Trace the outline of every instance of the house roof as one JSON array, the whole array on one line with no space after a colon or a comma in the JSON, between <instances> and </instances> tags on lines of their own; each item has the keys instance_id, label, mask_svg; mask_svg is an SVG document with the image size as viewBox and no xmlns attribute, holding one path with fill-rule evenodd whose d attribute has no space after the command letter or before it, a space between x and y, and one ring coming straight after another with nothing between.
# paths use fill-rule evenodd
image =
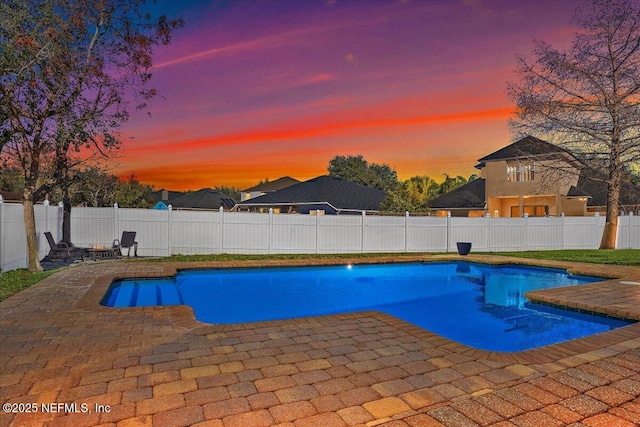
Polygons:
<instances>
[{"instance_id":1,"label":"house roof","mask_svg":"<svg viewBox=\"0 0 640 427\"><path fill-rule=\"evenodd\" d=\"M429 206L433 209L485 209L485 179L481 178L478 178L451 191L432 200Z\"/></svg>"},{"instance_id":2,"label":"house roof","mask_svg":"<svg viewBox=\"0 0 640 427\"><path fill-rule=\"evenodd\" d=\"M22 200L22 193L18 192L0 191L0 195L2 198L4 202L14 202L18 201L21 202Z\"/></svg>"},{"instance_id":3,"label":"house roof","mask_svg":"<svg viewBox=\"0 0 640 427\"><path fill-rule=\"evenodd\" d=\"M579 176L577 185L569 190L568 197L590 197L587 203L588 206L606 206L607 202L607 196L608 190L606 182L604 182L604 174L593 169L588 168L584 168ZM640 187L634 185L624 180L621 185L619 204L628 206L633 205L640 205Z\"/></svg>"},{"instance_id":4,"label":"house roof","mask_svg":"<svg viewBox=\"0 0 640 427\"><path fill-rule=\"evenodd\" d=\"M226 209L230 209L235 205L236 201L227 195L218 191L213 190L210 188L205 188L197 191L185 194L169 201L173 208L196 209L218 209L222 207Z\"/></svg>"},{"instance_id":5,"label":"house roof","mask_svg":"<svg viewBox=\"0 0 640 427\"><path fill-rule=\"evenodd\" d=\"M247 189L241 191L243 192L271 192L283 189L290 186L300 183L300 181L291 177L287 176L278 179L274 181L269 181Z\"/></svg>"},{"instance_id":6,"label":"house roof","mask_svg":"<svg viewBox=\"0 0 640 427\"><path fill-rule=\"evenodd\" d=\"M592 198L592 196L582 189L575 186L571 186L566 196L569 198L573 198L582 197Z\"/></svg>"},{"instance_id":7,"label":"house roof","mask_svg":"<svg viewBox=\"0 0 640 427\"><path fill-rule=\"evenodd\" d=\"M170 191L165 189L161 189L150 193L152 200L156 202L161 201L166 202L185 195L189 193L175 191Z\"/></svg>"},{"instance_id":8,"label":"house roof","mask_svg":"<svg viewBox=\"0 0 640 427\"><path fill-rule=\"evenodd\" d=\"M239 203L240 206L288 205L306 204L317 203L328 203L338 210L376 211L380 209L380 204L387 195L384 191L371 187L364 186L350 181L325 175L303 182Z\"/></svg>"},{"instance_id":9,"label":"house roof","mask_svg":"<svg viewBox=\"0 0 640 427\"><path fill-rule=\"evenodd\" d=\"M479 169L483 167L487 161L503 160L545 155L554 154L563 154L576 158L566 150L562 148L532 136L527 136L478 160L479 164L474 167Z\"/></svg>"}]
</instances>

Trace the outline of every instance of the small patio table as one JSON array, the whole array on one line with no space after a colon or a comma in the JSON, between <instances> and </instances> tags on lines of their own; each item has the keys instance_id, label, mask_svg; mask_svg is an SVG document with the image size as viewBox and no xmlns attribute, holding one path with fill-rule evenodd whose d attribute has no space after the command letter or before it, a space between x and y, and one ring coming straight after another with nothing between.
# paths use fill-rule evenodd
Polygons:
<instances>
[{"instance_id":1,"label":"small patio table","mask_svg":"<svg viewBox=\"0 0 640 427\"><path fill-rule=\"evenodd\" d=\"M89 248L84 250L84 257L91 259L93 261L100 259L111 259L116 258L118 252L117 248L113 249L113 248Z\"/></svg>"}]
</instances>

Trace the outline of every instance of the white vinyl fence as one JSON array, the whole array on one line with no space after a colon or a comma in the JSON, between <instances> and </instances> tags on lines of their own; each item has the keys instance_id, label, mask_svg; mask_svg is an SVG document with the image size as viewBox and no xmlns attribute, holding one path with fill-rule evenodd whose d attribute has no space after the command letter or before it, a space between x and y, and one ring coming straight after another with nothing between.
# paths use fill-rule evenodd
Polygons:
<instances>
[{"instance_id":1,"label":"white vinyl fence","mask_svg":"<svg viewBox=\"0 0 640 427\"><path fill-rule=\"evenodd\" d=\"M121 237L123 231L137 231L138 254L142 256L167 256L171 254L208 254L227 253L250 254L302 253L421 252L456 252L456 241L472 242L472 250L481 252L568 249L598 249L605 221L604 217L585 217L473 218L409 216L371 216L295 215L264 213L242 213L215 211L194 211L114 208L73 208L71 218L71 236L75 246L88 247L99 244L110 247L115 239ZM27 267L27 254L22 205L0 203L0 266L4 271ZM49 248L43 233L50 230L57 242L62 236L62 207L39 205L35 207L37 234L41 259L48 253ZM631 215L619 217L617 247L640 249L640 216Z\"/></svg>"}]
</instances>

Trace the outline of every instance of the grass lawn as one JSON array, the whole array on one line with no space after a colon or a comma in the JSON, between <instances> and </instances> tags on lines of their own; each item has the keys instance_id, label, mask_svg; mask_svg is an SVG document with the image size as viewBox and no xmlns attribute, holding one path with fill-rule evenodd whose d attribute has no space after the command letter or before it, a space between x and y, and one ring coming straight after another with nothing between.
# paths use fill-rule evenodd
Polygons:
<instances>
[{"instance_id":1,"label":"grass lawn","mask_svg":"<svg viewBox=\"0 0 640 427\"><path fill-rule=\"evenodd\" d=\"M20 269L7 272L3 272L0 276L0 301L1 301L25 289L56 272L57 270L33 273L24 269Z\"/></svg>"},{"instance_id":2,"label":"grass lawn","mask_svg":"<svg viewBox=\"0 0 640 427\"><path fill-rule=\"evenodd\" d=\"M492 254L525 258L542 259L562 261L635 266L640 266L640 250L573 250L539 251L492 253ZM279 259L283 260L290 259L363 258L373 258L382 256L407 255L411 254L388 254L306 254L238 255L234 254L190 255L179 255L163 258L140 259L135 261L156 262L177 262L218 261ZM5 299L25 289L52 274L58 270L36 273L32 273L25 270L15 270L0 274L0 301Z\"/></svg>"},{"instance_id":3,"label":"grass lawn","mask_svg":"<svg viewBox=\"0 0 640 427\"><path fill-rule=\"evenodd\" d=\"M252 255L230 254L189 255L174 255L170 257L162 258L151 258L139 260L147 262L185 262L208 261L234 261L257 260L287 260L310 259L341 259L370 258L394 256L429 255L424 253L352 253L348 254L256 254Z\"/></svg>"},{"instance_id":4,"label":"grass lawn","mask_svg":"<svg viewBox=\"0 0 640 427\"><path fill-rule=\"evenodd\" d=\"M542 251L508 252L494 253L492 254L525 258L552 260L560 261L579 262L602 264L611 264L633 266L640 266L640 250L636 249L621 249L617 250L564 250Z\"/></svg>"}]
</instances>

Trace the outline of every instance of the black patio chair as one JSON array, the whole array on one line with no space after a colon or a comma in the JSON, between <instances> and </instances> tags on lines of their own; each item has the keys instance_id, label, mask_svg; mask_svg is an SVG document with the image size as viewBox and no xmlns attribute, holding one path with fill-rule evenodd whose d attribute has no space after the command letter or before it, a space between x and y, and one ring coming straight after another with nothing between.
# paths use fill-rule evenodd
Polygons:
<instances>
[{"instance_id":1,"label":"black patio chair","mask_svg":"<svg viewBox=\"0 0 640 427\"><path fill-rule=\"evenodd\" d=\"M116 249L119 256L123 256L122 249L128 249L127 256L128 257L130 256L130 252L132 247L134 248L134 256L137 257L138 242L135 241L136 232L130 231L123 231L122 235L121 240L115 239L113 243L113 248Z\"/></svg>"},{"instance_id":2,"label":"black patio chair","mask_svg":"<svg viewBox=\"0 0 640 427\"><path fill-rule=\"evenodd\" d=\"M69 245L64 242L56 243L51 233L46 231L44 234L47 240L50 247L50 251L48 255L49 258L53 259L71 258L71 249Z\"/></svg>"}]
</instances>

